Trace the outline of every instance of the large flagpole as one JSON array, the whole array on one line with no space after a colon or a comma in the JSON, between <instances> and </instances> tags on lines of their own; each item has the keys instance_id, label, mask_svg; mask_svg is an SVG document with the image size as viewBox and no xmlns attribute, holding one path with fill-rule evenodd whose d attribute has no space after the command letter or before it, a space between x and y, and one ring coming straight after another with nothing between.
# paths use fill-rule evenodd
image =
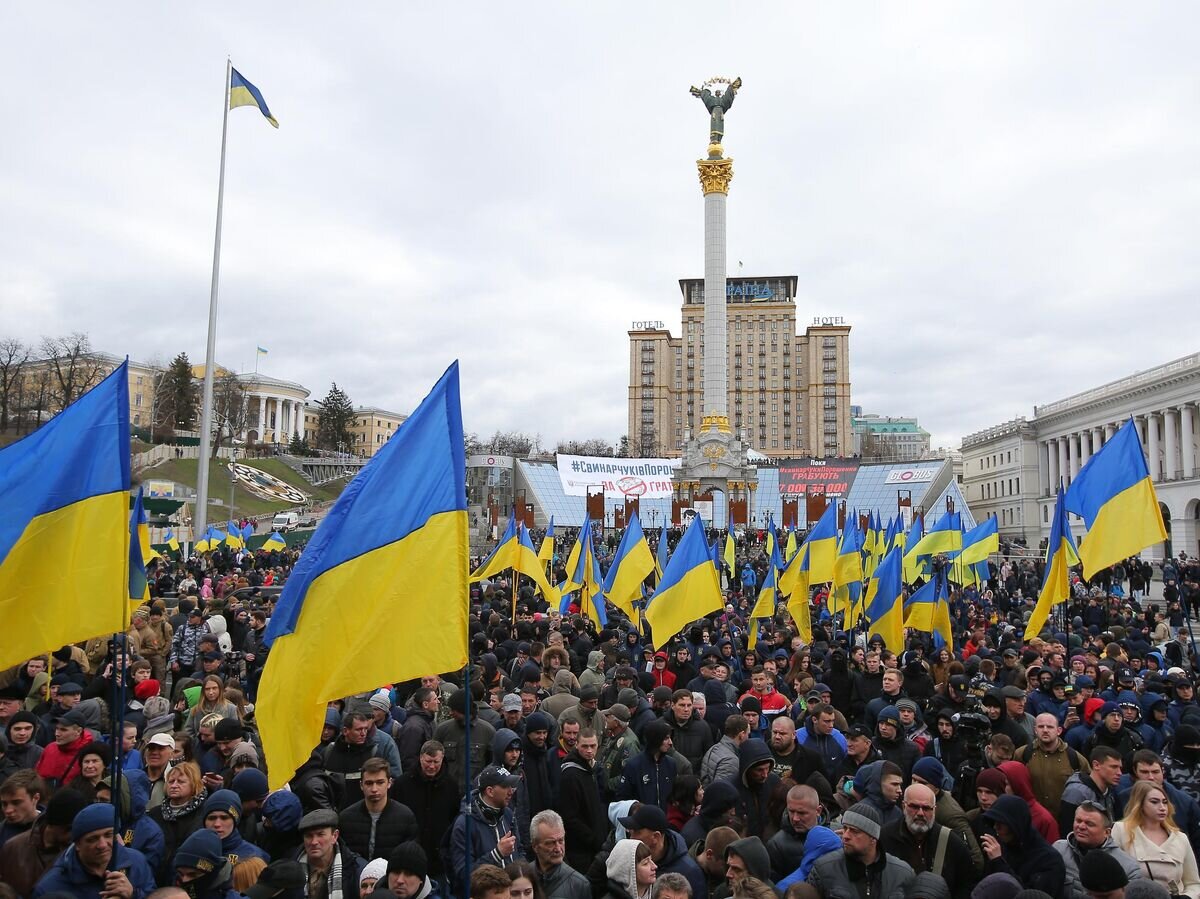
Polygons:
<instances>
[{"instance_id":1,"label":"large flagpole","mask_svg":"<svg viewBox=\"0 0 1200 899\"><path fill-rule=\"evenodd\" d=\"M217 316L224 187L227 132L230 92L231 60L227 58L223 98L223 112L218 197L213 258L202 403L197 481L197 493L196 508L193 521L193 537L207 529L207 510L209 483L209 460L213 412L215 336Z\"/></svg>"}]
</instances>

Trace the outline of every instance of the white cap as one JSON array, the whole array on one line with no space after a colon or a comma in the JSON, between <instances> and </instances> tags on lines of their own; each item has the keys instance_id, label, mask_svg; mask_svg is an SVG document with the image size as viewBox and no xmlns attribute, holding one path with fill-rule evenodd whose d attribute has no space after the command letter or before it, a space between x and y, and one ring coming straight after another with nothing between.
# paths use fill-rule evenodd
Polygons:
<instances>
[{"instance_id":1,"label":"white cap","mask_svg":"<svg viewBox=\"0 0 1200 899\"><path fill-rule=\"evenodd\" d=\"M173 737L168 733L159 733L154 735L147 741L147 745L166 747L172 750L176 750L176 743Z\"/></svg>"}]
</instances>

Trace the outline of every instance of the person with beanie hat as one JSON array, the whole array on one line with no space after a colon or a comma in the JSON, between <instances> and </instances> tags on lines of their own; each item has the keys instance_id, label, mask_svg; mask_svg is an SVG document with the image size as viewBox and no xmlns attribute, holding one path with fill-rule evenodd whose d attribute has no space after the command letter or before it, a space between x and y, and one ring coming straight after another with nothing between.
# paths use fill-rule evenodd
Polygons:
<instances>
[{"instance_id":1,"label":"person with beanie hat","mask_svg":"<svg viewBox=\"0 0 1200 899\"><path fill-rule=\"evenodd\" d=\"M240 860L249 857L258 857L269 863L271 858L259 847L245 840L238 828L243 813L241 800L236 792L225 789L213 792L204 803L202 815L205 828L215 833L221 838L222 850L232 865Z\"/></svg>"},{"instance_id":2,"label":"person with beanie hat","mask_svg":"<svg viewBox=\"0 0 1200 899\"><path fill-rule=\"evenodd\" d=\"M435 899L433 885L428 876L427 856L420 844L414 841L406 841L395 847L389 855L386 866L387 886L395 895L402 895L409 899Z\"/></svg>"},{"instance_id":3,"label":"person with beanie hat","mask_svg":"<svg viewBox=\"0 0 1200 899\"><path fill-rule=\"evenodd\" d=\"M522 742L522 756L521 761L522 783L515 800L515 810L522 851L526 857L531 857L532 847L529 841L529 823L533 816L546 809L552 809L559 789L560 759L552 747L550 741L555 722L551 717L540 711L535 711L525 718L526 727Z\"/></svg>"},{"instance_id":4,"label":"person with beanie hat","mask_svg":"<svg viewBox=\"0 0 1200 899\"><path fill-rule=\"evenodd\" d=\"M1200 728L1186 723L1178 726L1162 755L1163 771L1166 781L1179 789L1184 790L1194 796L1200 796Z\"/></svg>"},{"instance_id":5,"label":"person with beanie hat","mask_svg":"<svg viewBox=\"0 0 1200 899\"><path fill-rule=\"evenodd\" d=\"M172 864L174 874L173 883L198 899L233 899L237 894L231 889L232 866L222 850L220 838L211 831L203 829L196 831L185 840L176 852Z\"/></svg>"},{"instance_id":6,"label":"person with beanie hat","mask_svg":"<svg viewBox=\"0 0 1200 899\"><path fill-rule=\"evenodd\" d=\"M115 807L106 803L96 803L85 807L76 814L71 824L71 844L38 882L31 894L34 898L59 891L80 899L98 899L102 896L126 896L132 899L142 899L155 889L156 883L149 865L139 851L125 847L114 835Z\"/></svg>"},{"instance_id":7,"label":"person with beanie hat","mask_svg":"<svg viewBox=\"0 0 1200 899\"><path fill-rule=\"evenodd\" d=\"M880 709L876 718L876 734L873 743L883 759L893 762L900 768L903 778L906 782L911 779L912 769L921 756L920 748L905 738L899 711L895 705L887 705Z\"/></svg>"},{"instance_id":8,"label":"person with beanie hat","mask_svg":"<svg viewBox=\"0 0 1200 899\"><path fill-rule=\"evenodd\" d=\"M258 844L272 859L294 858L301 846L301 839L298 830L299 823L304 814L301 802L295 794L287 790L277 790L267 796L262 805L260 813L261 825L257 838Z\"/></svg>"},{"instance_id":9,"label":"person with beanie hat","mask_svg":"<svg viewBox=\"0 0 1200 899\"><path fill-rule=\"evenodd\" d=\"M806 882L818 889L822 895L854 896L863 895L861 887L865 887L867 896L889 897L902 895L914 879L914 872L907 863L884 852L878 842L882 831L881 820L875 808L860 801L846 810L842 817L841 849L823 855L813 863Z\"/></svg>"},{"instance_id":10,"label":"person with beanie hat","mask_svg":"<svg viewBox=\"0 0 1200 899\"><path fill-rule=\"evenodd\" d=\"M660 720L656 720L648 724L644 732L643 749L641 753L631 758L625 764L616 797L618 801L635 799L643 803L649 803L665 809L670 798L679 767L671 755L672 746L670 725Z\"/></svg>"},{"instance_id":11,"label":"person with beanie hat","mask_svg":"<svg viewBox=\"0 0 1200 899\"><path fill-rule=\"evenodd\" d=\"M1079 863L1078 881L1084 895L1098 898L1113 899L1118 896L1123 896L1123 889L1131 882L1121 862L1108 853L1088 852Z\"/></svg>"},{"instance_id":12,"label":"person with beanie hat","mask_svg":"<svg viewBox=\"0 0 1200 899\"><path fill-rule=\"evenodd\" d=\"M5 729L7 744L5 759L17 768L36 768L44 749L36 741L41 728L41 721L30 711L20 710L11 717Z\"/></svg>"},{"instance_id":13,"label":"person with beanie hat","mask_svg":"<svg viewBox=\"0 0 1200 899\"><path fill-rule=\"evenodd\" d=\"M71 789L62 789L48 801L45 812L38 816L29 830L8 840L0 851L0 882L12 886L20 896L29 896L38 881L71 842L71 825L77 814L89 804L83 795Z\"/></svg>"},{"instance_id":14,"label":"person with beanie hat","mask_svg":"<svg viewBox=\"0 0 1200 899\"><path fill-rule=\"evenodd\" d=\"M376 882L382 879L386 879L388 864L388 858L375 858L362 868L359 878L359 884L360 896L373 892Z\"/></svg>"},{"instance_id":15,"label":"person with beanie hat","mask_svg":"<svg viewBox=\"0 0 1200 899\"><path fill-rule=\"evenodd\" d=\"M971 899L1014 899L1023 892L1031 892L1022 889L1022 884L1017 878L1007 873L994 873L986 876L977 884L971 894Z\"/></svg>"}]
</instances>

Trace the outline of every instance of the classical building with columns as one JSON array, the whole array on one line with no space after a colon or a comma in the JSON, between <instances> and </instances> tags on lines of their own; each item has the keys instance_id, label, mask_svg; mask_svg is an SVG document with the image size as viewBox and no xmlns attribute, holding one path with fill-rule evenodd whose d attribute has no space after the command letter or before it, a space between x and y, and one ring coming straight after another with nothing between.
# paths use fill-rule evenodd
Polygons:
<instances>
[{"instance_id":1,"label":"classical building with columns","mask_svg":"<svg viewBox=\"0 0 1200 899\"><path fill-rule=\"evenodd\" d=\"M1197 405L1200 400L1200 353L1196 353L1034 409L1034 417L1039 449L1039 501L1043 536L1048 537L1055 487L1060 477L1067 486L1089 459L1130 416L1134 418L1169 533L1171 554L1185 552L1190 556L1200 553L1198 522L1200 515L1200 481L1197 477ZM1146 553L1148 557L1162 558L1162 547Z\"/></svg>"},{"instance_id":2,"label":"classical building with columns","mask_svg":"<svg viewBox=\"0 0 1200 899\"><path fill-rule=\"evenodd\" d=\"M963 438L963 450L968 503L984 513L1008 506L1018 511L1027 526L1031 510L1036 516L1036 526L1025 537L1048 538L1058 480L1067 487L1080 470L1131 415L1136 423L1169 534L1169 545L1146 549L1146 558L1161 559L1165 551L1200 556L1200 478L1198 474L1197 433L1200 397L1200 353L1196 353L1036 408L1032 420L1018 419ZM1083 524L1072 516L1077 536L1083 534ZM1001 533L1018 534L1001 519Z\"/></svg>"},{"instance_id":3,"label":"classical building with columns","mask_svg":"<svg viewBox=\"0 0 1200 899\"><path fill-rule=\"evenodd\" d=\"M238 374L238 379L244 384L247 396L247 408L246 425L241 437L249 443L288 444L295 433L302 439L306 436L305 410L310 393L308 389L297 383L256 373Z\"/></svg>"}]
</instances>

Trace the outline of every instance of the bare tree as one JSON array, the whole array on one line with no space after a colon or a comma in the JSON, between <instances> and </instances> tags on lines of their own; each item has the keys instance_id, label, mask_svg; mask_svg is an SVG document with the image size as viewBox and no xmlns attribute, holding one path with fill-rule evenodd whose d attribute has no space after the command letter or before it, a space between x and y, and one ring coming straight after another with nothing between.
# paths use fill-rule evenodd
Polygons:
<instances>
[{"instance_id":1,"label":"bare tree","mask_svg":"<svg viewBox=\"0 0 1200 899\"><path fill-rule=\"evenodd\" d=\"M234 373L223 372L214 378L213 407L214 435L212 457L216 458L223 439L228 438L228 445L232 446L234 439L246 428L248 409L246 388Z\"/></svg>"},{"instance_id":2,"label":"bare tree","mask_svg":"<svg viewBox=\"0 0 1200 899\"><path fill-rule=\"evenodd\" d=\"M29 359L30 349L19 340L14 338L0 338L0 432L6 431L9 426L10 413L17 408L17 399L21 391L19 386L22 379L22 372Z\"/></svg>"},{"instance_id":3,"label":"bare tree","mask_svg":"<svg viewBox=\"0 0 1200 899\"><path fill-rule=\"evenodd\" d=\"M560 441L554 452L573 455L596 456L610 457L614 455L614 447L602 438L593 438L585 440L576 440Z\"/></svg>"},{"instance_id":4,"label":"bare tree","mask_svg":"<svg viewBox=\"0 0 1200 899\"><path fill-rule=\"evenodd\" d=\"M84 392L103 378L106 374L104 362L92 351L88 335L80 332L75 332L67 336L42 338L41 351L51 378L53 411L59 411L73 402Z\"/></svg>"}]
</instances>

